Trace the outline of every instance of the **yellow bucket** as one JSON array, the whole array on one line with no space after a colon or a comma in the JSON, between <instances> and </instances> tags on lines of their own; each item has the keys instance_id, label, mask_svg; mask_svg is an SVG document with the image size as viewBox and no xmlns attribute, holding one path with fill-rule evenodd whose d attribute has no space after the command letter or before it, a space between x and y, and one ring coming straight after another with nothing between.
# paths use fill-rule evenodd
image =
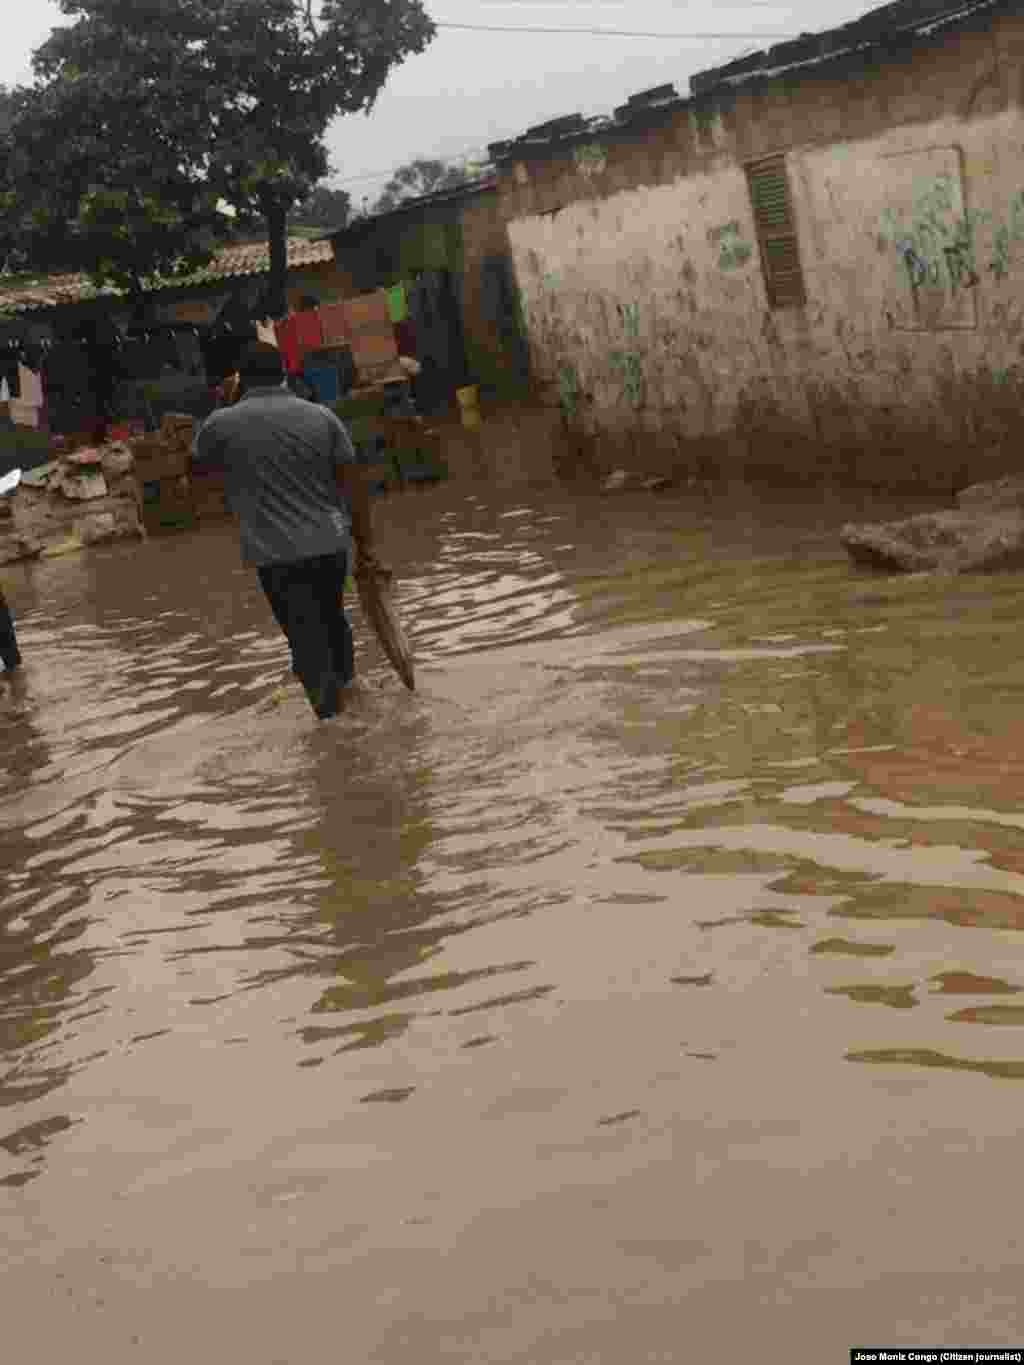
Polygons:
<instances>
[{"instance_id":1,"label":"yellow bucket","mask_svg":"<svg viewBox=\"0 0 1024 1365\"><path fill-rule=\"evenodd\" d=\"M478 406L479 394L478 387L474 385L456 389L456 396L461 412L461 420L463 425L467 427L476 427L480 425L480 415Z\"/></svg>"}]
</instances>

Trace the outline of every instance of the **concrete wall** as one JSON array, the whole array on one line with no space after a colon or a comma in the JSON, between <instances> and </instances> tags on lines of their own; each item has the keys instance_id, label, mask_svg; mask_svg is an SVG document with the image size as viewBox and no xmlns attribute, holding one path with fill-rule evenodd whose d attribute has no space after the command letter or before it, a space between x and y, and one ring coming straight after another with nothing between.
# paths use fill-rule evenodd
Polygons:
<instances>
[{"instance_id":1,"label":"concrete wall","mask_svg":"<svg viewBox=\"0 0 1024 1365\"><path fill-rule=\"evenodd\" d=\"M508 168L502 193L536 373L579 433L594 438L601 464L817 479L835 477L886 486L911 484L944 490L1018 467L1024 407L1024 22L1008 19L877 65L851 64L837 77L810 77L704 101L634 132ZM785 150L807 297L807 306L771 309L765 288L743 162Z\"/></svg>"}]
</instances>

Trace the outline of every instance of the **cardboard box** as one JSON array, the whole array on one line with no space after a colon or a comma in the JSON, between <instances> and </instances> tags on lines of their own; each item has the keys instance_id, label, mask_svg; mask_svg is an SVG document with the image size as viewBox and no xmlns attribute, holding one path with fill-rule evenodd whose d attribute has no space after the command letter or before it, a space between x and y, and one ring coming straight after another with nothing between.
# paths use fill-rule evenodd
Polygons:
<instances>
[{"instance_id":1,"label":"cardboard box","mask_svg":"<svg viewBox=\"0 0 1024 1365\"><path fill-rule=\"evenodd\" d=\"M134 470L137 481L141 484L185 475L188 471L190 451L188 444L170 445L161 437L151 434L131 440L130 446L134 459Z\"/></svg>"},{"instance_id":2,"label":"cardboard box","mask_svg":"<svg viewBox=\"0 0 1024 1365\"><path fill-rule=\"evenodd\" d=\"M146 532L158 532L165 529L193 527L197 520L187 478L178 477L139 481L139 513L142 524Z\"/></svg>"},{"instance_id":3,"label":"cardboard box","mask_svg":"<svg viewBox=\"0 0 1024 1365\"><path fill-rule=\"evenodd\" d=\"M191 441L194 427L194 418L189 414L174 412L165 412L161 419L160 430L160 437L166 441Z\"/></svg>"},{"instance_id":4,"label":"cardboard box","mask_svg":"<svg viewBox=\"0 0 1024 1365\"><path fill-rule=\"evenodd\" d=\"M222 471L196 468L191 471L190 486L194 510L200 522L222 520L229 517L230 513L226 500L226 480Z\"/></svg>"},{"instance_id":5,"label":"cardboard box","mask_svg":"<svg viewBox=\"0 0 1024 1365\"><path fill-rule=\"evenodd\" d=\"M162 448L154 452L141 455L133 451L135 458L134 472L137 480L141 483L184 476L188 473L189 455L188 451Z\"/></svg>"},{"instance_id":6,"label":"cardboard box","mask_svg":"<svg viewBox=\"0 0 1024 1365\"><path fill-rule=\"evenodd\" d=\"M355 366L360 376L378 372L383 373L397 366L398 350L387 295L382 289L372 293L345 300L343 306L348 337Z\"/></svg>"}]
</instances>

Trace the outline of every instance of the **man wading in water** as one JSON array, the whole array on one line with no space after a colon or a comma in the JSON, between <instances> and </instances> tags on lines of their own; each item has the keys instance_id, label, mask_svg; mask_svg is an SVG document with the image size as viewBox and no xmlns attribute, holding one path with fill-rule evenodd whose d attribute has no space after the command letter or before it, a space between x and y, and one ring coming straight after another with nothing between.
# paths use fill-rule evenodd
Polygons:
<instances>
[{"instance_id":1,"label":"man wading in water","mask_svg":"<svg viewBox=\"0 0 1024 1365\"><path fill-rule=\"evenodd\" d=\"M387 577L374 552L368 491L349 436L341 421L328 409L296 397L284 385L284 370L278 349L266 343L252 343L243 353L239 368L241 399L209 416L194 437L192 463L208 462L224 467L227 500L240 525L242 560L255 568L274 615L291 648L293 672L300 678L315 714L322 720L337 715L343 690L354 678L352 634L342 606L342 590L347 570L352 535L362 564Z\"/></svg>"}]
</instances>

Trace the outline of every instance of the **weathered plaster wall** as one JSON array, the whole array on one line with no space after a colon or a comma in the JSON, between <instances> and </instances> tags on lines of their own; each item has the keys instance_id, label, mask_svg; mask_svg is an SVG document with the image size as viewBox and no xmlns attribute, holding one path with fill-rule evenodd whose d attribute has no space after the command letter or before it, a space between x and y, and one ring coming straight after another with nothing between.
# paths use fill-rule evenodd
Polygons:
<instances>
[{"instance_id":1,"label":"weathered plaster wall","mask_svg":"<svg viewBox=\"0 0 1024 1365\"><path fill-rule=\"evenodd\" d=\"M835 476L884 485L925 484L942 490L1017 467L1024 412L1024 24L1015 20L831 80L806 79L709 102L652 122L646 133L578 147L564 157L510 167L502 191L535 370L579 432L598 438L604 463L807 477ZM789 179L808 302L803 308L769 308L742 162L787 150Z\"/></svg>"}]
</instances>

